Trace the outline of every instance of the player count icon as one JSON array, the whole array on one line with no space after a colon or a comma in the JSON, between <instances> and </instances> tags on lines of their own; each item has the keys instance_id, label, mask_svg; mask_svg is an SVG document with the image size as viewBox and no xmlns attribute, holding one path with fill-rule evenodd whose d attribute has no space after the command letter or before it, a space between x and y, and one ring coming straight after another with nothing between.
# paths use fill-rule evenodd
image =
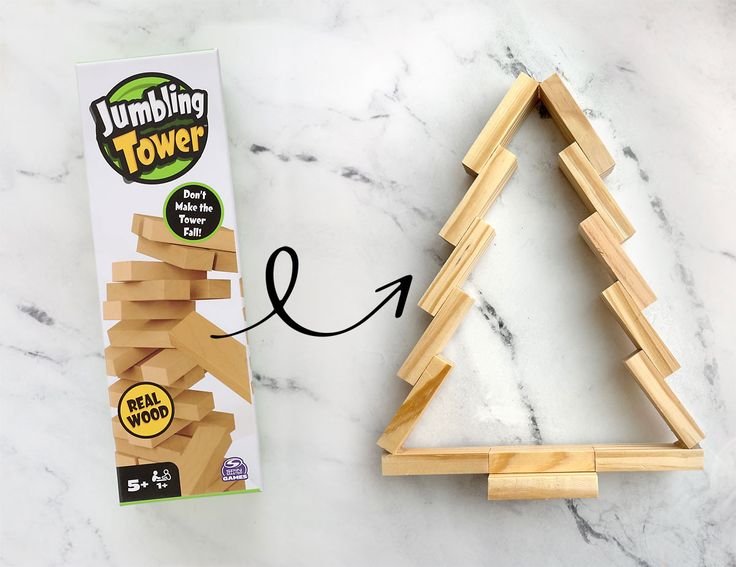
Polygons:
<instances>
[{"instance_id":1,"label":"player count icon","mask_svg":"<svg viewBox=\"0 0 736 567\"><path fill-rule=\"evenodd\" d=\"M168 469L164 469L163 474L163 475L159 477L158 475L158 471L154 469L152 476L152 482L162 482L171 480L171 475Z\"/></svg>"}]
</instances>

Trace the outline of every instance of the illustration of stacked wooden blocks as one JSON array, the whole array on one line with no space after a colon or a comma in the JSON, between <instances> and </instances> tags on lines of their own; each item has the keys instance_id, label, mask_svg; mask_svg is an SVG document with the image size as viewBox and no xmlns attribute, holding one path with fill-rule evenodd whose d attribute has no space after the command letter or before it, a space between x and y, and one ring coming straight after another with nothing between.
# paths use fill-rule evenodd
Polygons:
<instances>
[{"instance_id":1,"label":"illustration of stacked wooden blocks","mask_svg":"<svg viewBox=\"0 0 736 567\"><path fill-rule=\"evenodd\" d=\"M413 387L377 443L388 452L382 456L383 475L488 474L488 500L596 497L598 493L598 473L616 471L657 471L703 469L703 451L698 444L705 436L665 379L681 367L642 312L657 298L621 246L635 231L601 179L614 168L614 160L556 73L541 83L522 73L510 88L463 159L464 168L475 180L439 233L442 238L455 247L418 304L433 318L399 370L397 375ZM475 301L460 288L496 233L483 218L517 167L516 158L505 146L540 98L569 144L559 155L559 166L591 214L579 224L579 233L610 273L612 284L600 295L632 342L635 351L623 363L677 438L675 443L452 447L446 448L404 448L404 442L454 365L440 354Z\"/></svg>"},{"instance_id":2,"label":"illustration of stacked wooden blocks","mask_svg":"<svg viewBox=\"0 0 736 567\"><path fill-rule=\"evenodd\" d=\"M110 405L116 407L125 389L140 381L152 382L164 387L173 398L175 406L174 418L170 426L159 436L149 439L138 438L126 433L116 415L113 420L117 466L167 461L175 463L180 471L182 495L245 489L245 481L223 482L219 473L235 427L234 414L216 411L213 392L192 389L208 373L251 404L251 398L246 347L234 338L212 339L210 335L221 335L226 333L196 311L196 302L231 298L231 283L230 279L208 279L208 271L238 272L234 232L221 226L209 240L185 245L169 231L161 217L134 214L131 231L138 236L137 251L156 261L115 261L112 266L112 282L107 285L107 299L103 305L104 320L119 320L108 332L110 345L105 350L107 373L118 378L109 388Z\"/></svg>"}]
</instances>

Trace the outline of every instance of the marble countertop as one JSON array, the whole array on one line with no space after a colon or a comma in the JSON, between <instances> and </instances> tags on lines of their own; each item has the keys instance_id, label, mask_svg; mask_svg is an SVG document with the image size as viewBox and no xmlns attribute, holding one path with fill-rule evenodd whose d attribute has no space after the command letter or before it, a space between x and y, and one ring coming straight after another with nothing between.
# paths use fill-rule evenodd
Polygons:
<instances>
[{"instance_id":1,"label":"marble countertop","mask_svg":"<svg viewBox=\"0 0 736 567\"><path fill-rule=\"evenodd\" d=\"M0 194L4 210L0 295L0 478L0 565L638 565L735 565L736 372L736 253L733 184L736 83L733 3L437 2L179 3L171 2L33 2L6 5L0 15L0 117L5 139L0 160ZM659 297L646 313L683 365L669 382L705 430L705 472L601 474L599 499L495 503L486 501L484 476L382 478L376 440L408 389L394 374L430 319L415 304L451 249L436 234L469 184L459 160L520 70L541 79L558 70L618 162L606 183L637 229L625 247ZM264 494L117 507L87 196L73 62L200 49L220 48L249 314L258 319L269 310L262 277L267 257L280 245L294 246L302 260L299 281L289 306L294 318L317 329L338 329L360 318L376 304L374 288L408 273L415 279L403 318L386 309L352 333L329 339L306 337L273 320L249 333L263 457ZM566 145L552 121L535 111L510 144L520 167L487 217L497 236L466 286L477 304L445 352L457 365L408 441L410 445L671 440L671 435L619 362L633 348L597 297L607 278L576 232L586 211L557 168L557 153Z\"/></svg>"}]
</instances>

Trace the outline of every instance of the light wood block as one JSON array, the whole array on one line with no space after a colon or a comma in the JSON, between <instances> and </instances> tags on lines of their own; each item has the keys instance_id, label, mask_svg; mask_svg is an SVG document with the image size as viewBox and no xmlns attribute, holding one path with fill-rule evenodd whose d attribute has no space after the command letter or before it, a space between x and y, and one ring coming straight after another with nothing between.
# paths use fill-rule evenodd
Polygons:
<instances>
[{"instance_id":1,"label":"light wood block","mask_svg":"<svg viewBox=\"0 0 736 567\"><path fill-rule=\"evenodd\" d=\"M573 472L571 473L543 473L521 474L490 474L488 478L488 500L518 500L551 499L594 498L598 496L598 480L596 472Z\"/></svg>"},{"instance_id":2,"label":"light wood block","mask_svg":"<svg viewBox=\"0 0 736 567\"><path fill-rule=\"evenodd\" d=\"M135 347L173 348L174 345L170 337L170 332L179 322L179 320L152 320L148 321L132 320L124 320L119 322L109 329L107 334L112 346Z\"/></svg>"},{"instance_id":3,"label":"light wood block","mask_svg":"<svg viewBox=\"0 0 736 567\"><path fill-rule=\"evenodd\" d=\"M616 282L611 286L602 292L602 297L619 322L623 329L635 345L647 354L663 377L667 377L681 367L677 361L648 321L636 305L633 299L620 282Z\"/></svg>"},{"instance_id":4,"label":"light wood block","mask_svg":"<svg viewBox=\"0 0 736 567\"><path fill-rule=\"evenodd\" d=\"M178 465L185 450L191 439L185 436L176 434L163 442L154 448L142 447L133 445L125 439L114 437L115 446L117 451L126 454L145 459L153 462L170 461Z\"/></svg>"},{"instance_id":5,"label":"light wood block","mask_svg":"<svg viewBox=\"0 0 736 567\"><path fill-rule=\"evenodd\" d=\"M619 242L623 242L635 233L635 229L612 196L600 176L594 168L577 143L573 143L559 154L559 164L560 168L585 205L591 213L597 212L601 217Z\"/></svg>"},{"instance_id":6,"label":"light wood block","mask_svg":"<svg viewBox=\"0 0 736 567\"><path fill-rule=\"evenodd\" d=\"M103 320L140 319L175 319L182 318L195 309L195 305L193 301L107 301L103 302Z\"/></svg>"},{"instance_id":7,"label":"light wood block","mask_svg":"<svg viewBox=\"0 0 736 567\"><path fill-rule=\"evenodd\" d=\"M167 385L163 386L172 398L176 398L182 393L186 391L193 385L204 377L205 374L203 369L197 367L176 382L176 387ZM122 394L130 387L139 382L139 380L133 380L119 379L108 387L108 394L111 407L116 407ZM192 384L185 383L186 376L192 375L197 379L191 380Z\"/></svg>"},{"instance_id":8,"label":"light wood block","mask_svg":"<svg viewBox=\"0 0 736 567\"><path fill-rule=\"evenodd\" d=\"M109 346L104 349L106 368L106 373L111 376L118 375L130 368L148 356L154 353L158 349L150 348L130 348Z\"/></svg>"},{"instance_id":9,"label":"light wood block","mask_svg":"<svg viewBox=\"0 0 736 567\"><path fill-rule=\"evenodd\" d=\"M189 421L200 421L214 409L214 398L212 392L193 390L185 390L175 399L174 406L174 415L178 418Z\"/></svg>"},{"instance_id":10,"label":"light wood block","mask_svg":"<svg viewBox=\"0 0 736 567\"><path fill-rule=\"evenodd\" d=\"M588 472L595 471L595 459L593 446L574 445L570 446L538 445L540 446L492 446L489 455L491 473L517 473Z\"/></svg>"},{"instance_id":11,"label":"light wood block","mask_svg":"<svg viewBox=\"0 0 736 567\"><path fill-rule=\"evenodd\" d=\"M118 467L127 466L131 466L139 464L137 458L133 456L123 454L116 451L115 456L116 466Z\"/></svg>"},{"instance_id":12,"label":"light wood block","mask_svg":"<svg viewBox=\"0 0 736 567\"><path fill-rule=\"evenodd\" d=\"M204 374L203 369L197 367L197 363L184 353L176 349L166 348L155 353L132 367L127 371L119 375L121 379L139 381L149 381L165 386L177 384L187 375L191 373L187 382L191 385L200 379Z\"/></svg>"},{"instance_id":13,"label":"light wood block","mask_svg":"<svg viewBox=\"0 0 736 567\"><path fill-rule=\"evenodd\" d=\"M594 213L579 224L579 232L592 251L607 269L614 279L618 280L630 295L638 309L642 310L656 300L656 296L621 246L615 235L611 232L599 213Z\"/></svg>"},{"instance_id":14,"label":"light wood block","mask_svg":"<svg viewBox=\"0 0 736 567\"><path fill-rule=\"evenodd\" d=\"M643 351L639 351L624 361L626 366L648 398L677 437L687 448L691 448L698 444L704 438L704 434L686 409L668 385L649 357Z\"/></svg>"},{"instance_id":15,"label":"light wood block","mask_svg":"<svg viewBox=\"0 0 736 567\"><path fill-rule=\"evenodd\" d=\"M204 369L196 365L195 367L183 375L182 377L175 381L170 385L166 386L167 389L186 390L193 386L203 379L206 373Z\"/></svg>"},{"instance_id":16,"label":"light wood block","mask_svg":"<svg viewBox=\"0 0 736 567\"><path fill-rule=\"evenodd\" d=\"M601 472L618 472L623 471L640 472L687 470L702 470L704 466L704 451L700 448L687 449L674 445L632 445L624 444L620 445L595 445L596 471Z\"/></svg>"},{"instance_id":17,"label":"light wood block","mask_svg":"<svg viewBox=\"0 0 736 567\"><path fill-rule=\"evenodd\" d=\"M251 395L246 347L234 338L214 339L210 336L227 334L221 329L194 311L171 329L170 334L174 346L188 355L202 367L225 385L250 403Z\"/></svg>"},{"instance_id":18,"label":"light wood block","mask_svg":"<svg viewBox=\"0 0 736 567\"><path fill-rule=\"evenodd\" d=\"M439 233L441 237L451 244L456 245L467 231L475 219L484 217L517 167L516 156L503 147L499 147L483 167Z\"/></svg>"},{"instance_id":19,"label":"light wood block","mask_svg":"<svg viewBox=\"0 0 736 567\"><path fill-rule=\"evenodd\" d=\"M143 236L149 240L166 243L184 245L201 248L221 250L233 252L236 250L235 235L233 230L220 226L217 231L206 240L202 241L191 241L179 238L172 233L167 227L163 217L142 216L139 223L134 223L134 228L140 227L140 232L136 232L139 236Z\"/></svg>"},{"instance_id":20,"label":"light wood block","mask_svg":"<svg viewBox=\"0 0 736 567\"><path fill-rule=\"evenodd\" d=\"M175 300L190 300L190 282L183 280L148 280L143 281L116 283L107 283L107 301L152 301Z\"/></svg>"},{"instance_id":21,"label":"light wood block","mask_svg":"<svg viewBox=\"0 0 736 567\"><path fill-rule=\"evenodd\" d=\"M453 367L452 363L438 355L434 356L387 427L377 443L381 447L392 453L397 452L404 442L443 381Z\"/></svg>"},{"instance_id":22,"label":"light wood block","mask_svg":"<svg viewBox=\"0 0 736 567\"><path fill-rule=\"evenodd\" d=\"M211 486L216 479L221 478L221 468L227 452L232 442L230 436L226 435L212 453L210 458L203 468L194 488L192 493L201 494L209 492L208 487Z\"/></svg>"},{"instance_id":23,"label":"light wood block","mask_svg":"<svg viewBox=\"0 0 736 567\"><path fill-rule=\"evenodd\" d=\"M190 282L190 299L195 300L226 299L231 298L231 282L227 279L205 279Z\"/></svg>"},{"instance_id":24,"label":"light wood block","mask_svg":"<svg viewBox=\"0 0 736 567\"><path fill-rule=\"evenodd\" d=\"M232 433L235 428L235 423L234 414L216 411L212 411L204 418L199 422L193 422L188 426L180 431L180 435L188 437L192 437L194 433L201 423L206 423L224 428L228 433Z\"/></svg>"},{"instance_id":25,"label":"light wood block","mask_svg":"<svg viewBox=\"0 0 736 567\"><path fill-rule=\"evenodd\" d=\"M499 146L506 146L515 132L536 103L538 96L538 82L524 73L520 73L466 154L462 162L465 169L470 175L477 175L488 159Z\"/></svg>"},{"instance_id":26,"label":"light wood block","mask_svg":"<svg viewBox=\"0 0 736 567\"><path fill-rule=\"evenodd\" d=\"M113 433L115 437L126 440L130 445L148 448L154 448L162 443L176 434L182 429L192 422L182 419L174 418L168 428L158 436L145 439L136 437L128 433L121 424L117 416L112 416L112 423Z\"/></svg>"},{"instance_id":27,"label":"light wood block","mask_svg":"<svg viewBox=\"0 0 736 567\"><path fill-rule=\"evenodd\" d=\"M225 429L216 425L200 423L190 440L188 445L177 464L180 470L180 475L182 495L188 495L198 493L204 490L205 486L202 486L202 477L206 472L215 455L224 455L231 442L229 434Z\"/></svg>"},{"instance_id":28,"label":"light wood block","mask_svg":"<svg viewBox=\"0 0 736 567\"><path fill-rule=\"evenodd\" d=\"M383 454L382 459L382 475L387 476L432 475L459 474L488 474L490 447L454 447L452 448L408 448L394 454Z\"/></svg>"},{"instance_id":29,"label":"light wood block","mask_svg":"<svg viewBox=\"0 0 736 567\"><path fill-rule=\"evenodd\" d=\"M215 251L214 263L212 268L214 271L231 272L233 273L238 272L237 256L235 252Z\"/></svg>"},{"instance_id":30,"label":"light wood block","mask_svg":"<svg viewBox=\"0 0 736 567\"><path fill-rule=\"evenodd\" d=\"M164 262L144 261L121 261L112 263L112 280L116 282L122 282L152 280L188 280L203 279L207 277L206 271L198 270L185 270Z\"/></svg>"},{"instance_id":31,"label":"light wood block","mask_svg":"<svg viewBox=\"0 0 736 567\"><path fill-rule=\"evenodd\" d=\"M495 234L494 229L480 218L476 218L458 243L420 300L418 306L432 315L436 315L439 310L449 296L453 289L461 287L478 260L488 246Z\"/></svg>"},{"instance_id":32,"label":"light wood block","mask_svg":"<svg viewBox=\"0 0 736 567\"><path fill-rule=\"evenodd\" d=\"M470 296L458 288L452 290L449 296L418 341L397 373L399 377L411 384L414 385L433 357L441 351L447 343L474 302Z\"/></svg>"},{"instance_id":33,"label":"light wood block","mask_svg":"<svg viewBox=\"0 0 736 567\"><path fill-rule=\"evenodd\" d=\"M171 244L156 242L139 236L136 251L141 254L155 258L162 261L184 269L197 270L212 270L215 258L215 251L207 249L198 248L177 244Z\"/></svg>"},{"instance_id":34,"label":"light wood block","mask_svg":"<svg viewBox=\"0 0 736 567\"><path fill-rule=\"evenodd\" d=\"M557 74L554 74L540 84L540 94L542 101L565 138L569 143L576 142L599 175L606 176L613 168L615 163L612 157L583 112L571 95Z\"/></svg>"}]
</instances>

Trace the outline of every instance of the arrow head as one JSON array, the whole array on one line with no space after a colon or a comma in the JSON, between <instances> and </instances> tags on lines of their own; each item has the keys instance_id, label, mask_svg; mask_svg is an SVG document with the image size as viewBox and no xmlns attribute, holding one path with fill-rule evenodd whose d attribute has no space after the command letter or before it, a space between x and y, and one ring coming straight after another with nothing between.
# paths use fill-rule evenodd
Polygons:
<instances>
[{"instance_id":1,"label":"arrow head","mask_svg":"<svg viewBox=\"0 0 736 567\"><path fill-rule=\"evenodd\" d=\"M406 275L376 289L375 292L379 292L394 286L396 286L394 290L386 297L382 304L384 304L390 300L397 292L399 296L395 312L395 318L399 318L402 316L412 281L413 277L412 275Z\"/></svg>"}]
</instances>

